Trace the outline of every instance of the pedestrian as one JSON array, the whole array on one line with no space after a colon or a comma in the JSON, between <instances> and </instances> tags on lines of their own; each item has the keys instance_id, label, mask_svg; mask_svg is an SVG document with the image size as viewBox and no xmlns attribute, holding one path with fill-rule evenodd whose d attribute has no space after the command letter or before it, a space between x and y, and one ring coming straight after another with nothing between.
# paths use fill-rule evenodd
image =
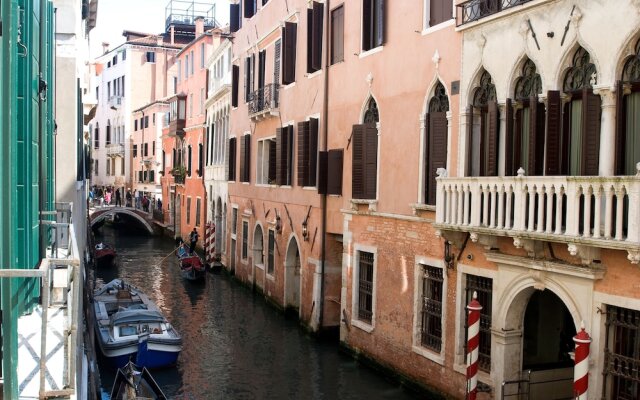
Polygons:
<instances>
[{"instance_id":1,"label":"pedestrian","mask_svg":"<svg viewBox=\"0 0 640 400\"><path fill-rule=\"evenodd\" d=\"M121 198L120 189L116 189L115 194L115 206L118 207L122 207L122 203Z\"/></svg>"},{"instance_id":2,"label":"pedestrian","mask_svg":"<svg viewBox=\"0 0 640 400\"><path fill-rule=\"evenodd\" d=\"M126 207L132 207L132 195L130 190L128 190L126 196Z\"/></svg>"},{"instance_id":3,"label":"pedestrian","mask_svg":"<svg viewBox=\"0 0 640 400\"><path fill-rule=\"evenodd\" d=\"M98 188L97 191L97 197L100 206L103 206L104 197L104 193L102 188Z\"/></svg>"},{"instance_id":4,"label":"pedestrian","mask_svg":"<svg viewBox=\"0 0 640 400\"><path fill-rule=\"evenodd\" d=\"M111 203L111 198L112 194L110 190L111 189L107 189L105 195L105 203L108 205L112 204Z\"/></svg>"},{"instance_id":5,"label":"pedestrian","mask_svg":"<svg viewBox=\"0 0 640 400\"><path fill-rule=\"evenodd\" d=\"M195 252L196 244L198 240L199 236L195 226L190 234L190 253L194 254L193 253Z\"/></svg>"},{"instance_id":6,"label":"pedestrian","mask_svg":"<svg viewBox=\"0 0 640 400\"><path fill-rule=\"evenodd\" d=\"M162 210L162 202L160 198L158 198L157 201L157 208L158 210Z\"/></svg>"},{"instance_id":7,"label":"pedestrian","mask_svg":"<svg viewBox=\"0 0 640 400\"><path fill-rule=\"evenodd\" d=\"M148 212L149 212L149 200L145 194L142 200L142 203L143 211Z\"/></svg>"}]
</instances>

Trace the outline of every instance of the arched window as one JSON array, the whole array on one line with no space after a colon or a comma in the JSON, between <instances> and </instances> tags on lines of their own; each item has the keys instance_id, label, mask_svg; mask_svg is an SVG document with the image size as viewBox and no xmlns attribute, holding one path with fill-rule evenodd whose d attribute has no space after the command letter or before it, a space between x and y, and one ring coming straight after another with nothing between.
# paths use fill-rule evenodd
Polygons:
<instances>
[{"instance_id":1,"label":"arched window","mask_svg":"<svg viewBox=\"0 0 640 400\"><path fill-rule=\"evenodd\" d=\"M547 175L598 175L600 132L601 98L593 93L592 87L596 82L597 73L595 65L591 62L590 55L584 48L580 47L576 50L570 67L565 74L563 86L564 93L569 96L569 100L560 111L561 103L554 95L548 97L548 109L547 160ZM562 117L558 118L561 112Z\"/></svg>"},{"instance_id":2,"label":"arched window","mask_svg":"<svg viewBox=\"0 0 640 400\"><path fill-rule=\"evenodd\" d=\"M106 130L106 139L105 137L106 142L105 143L107 146L111 144L111 127L110 120L108 120Z\"/></svg>"},{"instance_id":3,"label":"arched window","mask_svg":"<svg viewBox=\"0 0 640 400\"><path fill-rule=\"evenodd\" d=\"M100 147L100 137L99 139L100 133L99 128L99 124L97 121L94 133L94 148L97 149Z\"/></svg>"},{"instance_id":4,"label":"arched window","mask_svg":"<svg viewBox=\"0 0 640 400\"><path fill-rule=\"evenodd\" d=\"M523 168L527 175L543 175L543 169L545 121L545 110L544 105L538 101L538 96L542 91L541 78L533 61L528 58L524 63L519 77L516 82L514 94L514 100L507 99L505 107L506 112L505 159L505 175L515 175L519 168Z\"/></svg>"},{"instance_id":5,"label":"arched window","mask_svg":"<svg viewBox=\"0 0 640 400\"><path fill-rule=\"evenodd\" d=\"M377 124L379 121L379 114L377 104L374 98L370 98L363 116L363 124L353 125L352 133L353 143L352 172L352 197L355 199L376 199L377 193L377 159L378 133Z\"/></svg>"},{"instance_id":6,"label":"arched window","mask_svg":"<svg viewBox=\"0 0 640 400\"><path fill-rule=\"evenodd\" d=\"M640 162L640 39L635 47L635 51L633 55L629 57L625 63L621 79L616 90L617 98L616 169L616 174L621 175L635 175L636 171L636 163Z\"/></svg>"},{"instance_id":7,"label":"arched window","mask_svg":"<svg viewBox=\"0 0 640 400\"><path fill-rule=\"evenodd\" d=\"M498 142L499 114L496 97L496 90L491 76L487 71L483 71L478 85L474 90L473 101L468 110L467 131L467 176L496 176L498 172Z\"/></svg>"},{"instance_id":8,"label":"arched window","mask_svg":"<svg viewBox=\"0 0 640 400\"><path fill-rule=\"evenodd\" d=\"M442 83L438 82L434 90L433 96L429 102L428 111L425 118L425 128L426 132L425 143L425 167L424 202L427 204L435 205L436 199L436 172L438 168L445 168L447 159L448 126L447 113L449 110L449 101L444 87Z\"/></svg>"}]
</instances>

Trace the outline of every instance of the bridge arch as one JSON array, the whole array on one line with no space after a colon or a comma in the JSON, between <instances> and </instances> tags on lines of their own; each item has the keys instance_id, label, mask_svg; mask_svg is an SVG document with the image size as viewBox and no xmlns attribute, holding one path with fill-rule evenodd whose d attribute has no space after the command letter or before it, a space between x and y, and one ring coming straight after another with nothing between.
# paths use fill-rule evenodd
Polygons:
<instances>
[{"instance_id":1,"label":"bridge arch","mask_svg":"<svg viewBox=\"0 0 640 400\"><path fill-rule=\"evenodd\" d=\"M128 215L134 218L151 234L155 234L153 227L144 215L147 214L133 208L118 207L116 208L111 208L99 210L94 211L90 216L90 221L91 227L102 221L106 218L112 215L119 214L123 214Z\"/></svg>"}]
</instances>

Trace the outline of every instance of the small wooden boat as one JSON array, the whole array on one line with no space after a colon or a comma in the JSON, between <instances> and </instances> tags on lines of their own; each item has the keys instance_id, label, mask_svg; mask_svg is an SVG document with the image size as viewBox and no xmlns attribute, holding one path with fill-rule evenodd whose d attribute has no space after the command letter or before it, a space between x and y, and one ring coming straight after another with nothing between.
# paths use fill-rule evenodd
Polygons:
<instances>
[{"instance_id":1,"label":"small wooden boat","mask_svg":"<svg viewBox=\"0 0 640 400\"><path fill-rule=\"evenodd\" d=\"M189 254L187 250L182 246L177 250L178 262L183 278L190 281L200 281L204 279L206 274L206 269L203 261L196 253Z\"/></svg>"},{"instance_id":2,"label":"small wooden boat","mask_svg":"<svg viewBox=\"0 0 640 400\"><path fill-rule=\"evenodd\" d=\"M127 400L142 399L165 400L167 399L159 386L146 368L142 367L141 369L133 363L129 362L123 367L118 370L112 389L110 399L113 400Z\"/></svg>"},{"instance_id":3,"label":"small wooden boat","mask_svg":"<svg viewBox=\"0 0 640 400\"><path fill-rule=\"evenodd\" d=\"M109 267L114 266L117 255L115 248L107 244L100 242L95 245L94 250L94 259L98 267Z\"/></svg>"}]
</instances>

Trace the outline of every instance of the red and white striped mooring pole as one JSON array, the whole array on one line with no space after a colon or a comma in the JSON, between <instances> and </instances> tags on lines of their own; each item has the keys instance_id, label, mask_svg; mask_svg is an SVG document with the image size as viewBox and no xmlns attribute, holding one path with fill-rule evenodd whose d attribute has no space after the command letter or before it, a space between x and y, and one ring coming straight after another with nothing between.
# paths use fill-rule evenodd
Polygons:
<instances>
[{"instance_id":1,"label":"red and white striped mooring pole","mask_svg":"<svg viewBox=\"0 0 640 400\"><path fill-rule=\"evenodd\" d=\"M584 323L583 321L581 324L581 329L573 339L575 343L575 356L574 379L574 398L578 400L587 400L588 382L589 358L591 338L585 330Z\"/></svg>"},{"instance_id":2,"label":"red and white striped mooring pole","mask_svg":"<svg viewBox=\"0 0 640 400\"><path fill-rule=\"evenodd\" d=\"M480 312L483 307L477 300L477 292L474 291L472 301L467 305L468 313L468 332L467 355L467 400L476 400L477 392L477 383L478 361L479 344L480 322Z\"/></svg>"},{"instance_id":3,"label":"red and white striped mooring pole","mask_svg":"<svg viewBox=\"0 0 640 400\"><path fill-rule=\"evenodd\" d=\"M209 267L213 266L214 257L215 249L215 224L211 221L206 224L205 235L205 260Z\"/></svg>"}]
</instances>

